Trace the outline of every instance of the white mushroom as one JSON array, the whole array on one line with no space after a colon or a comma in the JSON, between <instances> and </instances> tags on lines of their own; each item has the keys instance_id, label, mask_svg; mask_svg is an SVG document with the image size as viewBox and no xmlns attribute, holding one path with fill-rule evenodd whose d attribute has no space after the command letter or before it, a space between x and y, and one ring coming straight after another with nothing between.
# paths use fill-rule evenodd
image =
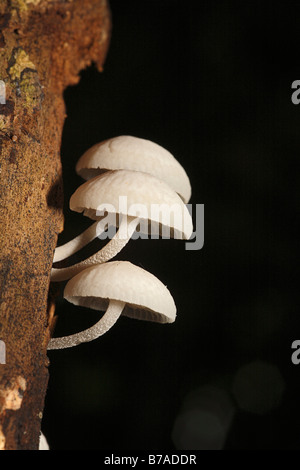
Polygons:
<instances>
[{"instance_id":1,"label":"white mushroom","mask_svg":"<svg viewBox=\"0 0 300 470\"><path fill-rule=\"evenodd\" d=\"M87 180L99 174L104 171L124 169L144 172L151 174L164 181L176 192L180 195L186 204L191 196L191 187L189 179L184 169L181 165L170 152L161 146L149 140L126 135L115 137L96 144L86 151L79 159L76 166L76 172L82 177Z\"/></svg>"},{"instance_id":2,"label":"white mushroom","mask_svg":"<svg viewBox=\"0 0 300 470\"><path fill-rule=\"evenodd\" d=\"M178 238L189 239L193 230L192 218L187 208L179 196L164 182L151 175L140 172L125 170L107 172L92 179L81 185L70 198L70 209L82 213L95 220L99 220L105 211L116 216L121 216L121 221L119 229L112 239L97 253L74 265L63 268L52 268L51 280L56 282L68 279L92 264L103 263L111 259L125 246L138 226L142 222L148 226L151 222L151 228L156 230L159 225L167 230L170 236ZM56 248L54 260L63 259L73 253L97 236L97 222L82 234L61 247Z\"/></svg>"},{"instance_id":3,"label":"white mushroom","mask_svg":"<svg viewBox=\"0 0 300 470\"><path fill-rule=\"evenodd\" d=\"M49 445L46 438L42 432L41 431L39 438L39 450L50 450L49 447Z\"/></svg>"},{"instance_id":4,"label":"white mushroom","mask_svg":"<svg viewBox=\"0 0 300 470\"><path fill-rule=\"evenodd\" d=\"M163 283L152 274L137 266L127 261L115 261L87 268L68 281L64 290L64 298L74 304L105 312L101 319L93 326L81 332L65 337L52 338L48 345L48 349L61 349L75 346L81 343L94 340L109 330L119 318L121 314L133 318L162 323L171 323L175 321L176 315L176 307L172 296Z\"/></svg>"}]
</instances>

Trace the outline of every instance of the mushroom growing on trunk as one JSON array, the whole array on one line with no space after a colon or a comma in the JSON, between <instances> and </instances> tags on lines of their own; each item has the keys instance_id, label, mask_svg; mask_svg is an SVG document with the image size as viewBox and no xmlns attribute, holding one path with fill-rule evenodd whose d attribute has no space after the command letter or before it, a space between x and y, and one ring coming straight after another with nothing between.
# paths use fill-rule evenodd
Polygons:
<instances>
[{"instance_id":1,"label":"mushroom growing on trunk","mask_svg":"<svg viewBox=\"0 0 300 470\"><path fill-rule=\"evenodd\" d=\"M74 304L105 312L101 319L93 326L83 331L67 336L49 339L48 350L68 348L84 342L92 341L105 333L112 327L121 315L127 316L132 318L162 323L171 323L175 321L176 315L176 308L173 298L165 285L151 273L127 261L115 261L87 268L68 281L64 290L64 298Z\"/></svg>"},{"instance_id":2,"label":"mushroom growing on trunk","mask_svg":"<svg viewBox=\"0 0 300 470\"><path fill-rule=\"evenodd\" d=\"M127 243L135 231L138 225L142 226L142 231L149 233L149 224L151 224L151 229L157 233L160 226L171 238L189 239L193 230L192 218L187 208L180 197L163 181L149 174L135 171L124 170L108 171L83 183L70 198L70 209L88 216L96 222L79 236L55 250L54 262L67 257L74 253L105 230L107 225L106 220L113 216L116 226L118 216L120 219L119 228L113 237L100 251L86 259L74 265L63 268L52 267L51 280L56 282L68 279L91 265L111 260ZM102 219L105 213L109 215Z\"/></svg>"},{"instance_id":3,"label":"mushroom growing on trunk","mask_svg":"<svg viewBox=\"0 0 300 470\"><path fill-rule=\"evenodd\" d=\"M183 167L170 152L161 146L149 140L126 135L122 135L101 142L94 145L83 154L78 161L76 167L76 171L82 178L87 180L98 175L107 170L118 170L123 169L128 170L139 171L151 174L164 181L176 192L180 195L184 202L187 203L191 196L191 187L189 179Z\"/></svg>"}]
</instances>

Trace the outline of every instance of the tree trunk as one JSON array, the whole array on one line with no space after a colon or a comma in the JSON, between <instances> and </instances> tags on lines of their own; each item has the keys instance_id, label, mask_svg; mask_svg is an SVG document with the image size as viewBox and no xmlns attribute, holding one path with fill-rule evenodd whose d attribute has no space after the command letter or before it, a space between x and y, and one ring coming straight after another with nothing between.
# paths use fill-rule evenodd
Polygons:
<instances>
[{"instance_id":1,"label":"tree trunk","mask_svg":"<svg viewBox=\"0 0 300 470\"><path fill-rule=\"evenodd\" d=\"M2 361L0 356L0 449L11 450L38 449L40 428L48 379L47 344L49 340L55 300L49 294L49 277L58 233L63 229L62 198L62 179L60 155L61 138L65 115L63 92L67 86L79 82L78 72L94 61L100 71L104 62L109 42L111 24L108 0L0 0L0 44L1 50L0 77L0 223L0 350Z\"/></svg>"}]
</instances>

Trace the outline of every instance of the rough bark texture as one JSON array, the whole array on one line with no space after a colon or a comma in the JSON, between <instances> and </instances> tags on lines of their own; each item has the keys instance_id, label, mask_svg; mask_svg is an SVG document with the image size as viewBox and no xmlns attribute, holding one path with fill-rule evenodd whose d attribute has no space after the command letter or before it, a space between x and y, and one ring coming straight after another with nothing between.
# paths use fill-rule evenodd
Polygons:
<instances>
[{"instance_id":1,"label":"rough bark texture","mask_svg":"<svg viewBox=\"0 0 300 470\"><path fill-rule=\"evenodd\" d=\"M60 155L61 136L65 117L63 91L68 85L77 83L79 71L94 61L100 70L104 62L110 35L110 14L107 0L0 0L0 79L5 83L7 103L0 105L0 318L0 342L6 349L6 364L0 364L0 449L12 450L37 449L45 396L48 380L48 361L46 351L54 305L49 295L49 277L58 233L63 229L62 200L62 181Z\"/></svg>"}]
</instances>

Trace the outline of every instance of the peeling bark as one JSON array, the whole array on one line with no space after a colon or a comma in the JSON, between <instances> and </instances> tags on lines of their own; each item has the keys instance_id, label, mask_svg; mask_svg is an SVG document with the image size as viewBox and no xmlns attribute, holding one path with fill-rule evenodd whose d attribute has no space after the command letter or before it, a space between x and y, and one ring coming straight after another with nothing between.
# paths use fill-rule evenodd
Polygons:
<instances>
[{"instance_id":1,"label":"peeling bark","mask_svg":"<svg viewBox=\"0 0 300 470\"><path fill-rule=\"evenodd\" d=\"M67 86L78 83L78 72L93 62L102 69L109 43L111 22L108 0L0 0L0 79L5 83L6 103L0 105L0 317L0 340L6 351L5 365L0 363L0 449L13 450L38 449L40 427L48 378L48 360L46 351L54 309L54 301L49 292L49 282L51 266L58 233L63 229L62 200L62 179L60 155L61 138L65 115L63 92Z\"/></svg>"}]
</instances>

